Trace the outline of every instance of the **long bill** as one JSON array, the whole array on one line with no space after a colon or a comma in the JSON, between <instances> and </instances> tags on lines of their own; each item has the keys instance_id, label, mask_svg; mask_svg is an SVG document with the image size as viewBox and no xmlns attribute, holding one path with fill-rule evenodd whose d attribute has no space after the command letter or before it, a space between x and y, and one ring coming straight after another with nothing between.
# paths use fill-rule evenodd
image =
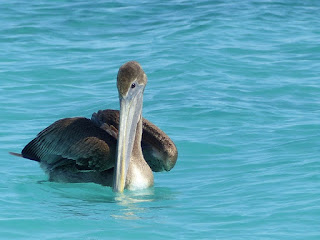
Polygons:
<instances>
[{"instance_id":1,"label":"long bill","mask_svg":"<svg viewBox=\"0 0 320 240\"><path fill-rule=\"evenodd\" d=\"M118 192L123 192L125 187L127 173L130 162L131 157L136 134L137 124L141 116L142 108L142 100L143 96L142 91L133 96L127 96L126 98L120 97L120 119L118 139L117 146L117 153L113 181L113 191Z\"/></svg>"}]
</instances>

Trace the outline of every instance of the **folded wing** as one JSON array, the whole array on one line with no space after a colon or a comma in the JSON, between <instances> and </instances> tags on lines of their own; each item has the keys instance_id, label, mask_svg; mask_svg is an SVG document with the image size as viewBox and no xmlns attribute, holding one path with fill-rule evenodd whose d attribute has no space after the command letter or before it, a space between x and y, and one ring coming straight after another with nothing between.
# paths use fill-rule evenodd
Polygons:
<instances>
[{"instance_id":1,"label":"folded wing","mask_svg":"<svg viewBox=\"0 0 320 240\"><path fill-rule=\"evenodd\" d=\"M116 139L108 134L107 132L96 126L91 120L84 118L66 118L57 121L39 133L36 138L26 145L26 146L22 151L22 156L40 162L47 169L53 169L61 166L70 165L75 165L82 170L91 170L104 171L114 167L114 162L116 150Z\"/></svg>"},{"instance_id":2,"label":"folded wing","mask_svg":"<svg viewBox=\"0 0 320 240\"><path fill-rule=\"evenodd\" d=\"M70 165L80 170L95 170L101 172L114 168L117 143L117 138L119 123L119 110L101 110L92 115L92 120L80 117L62 119L53 123L38 134L36 138L26 145L22 152L22 156L26 158L41 162L42 166L47 170ZM141 144L145 160L154 172L164 171L170 171L174 166L176 162L178 154L176 146L170 138L161 130L149 121L143 118L143 131Z\"/></svg>"},{"instance_id":3,"label":"folded wing","mask_svg":"<svg viewBox=\"0 0 320 240\"><path fill-rule=\"evenodd\" d=\"M143 117L143 127L142 140L141 144L144 157L146 161L151 168L153 172L166 171L170 171L174 166L177 160L178 152L176 147L172 140L160 129L155 125ZM105 128L109 131L113 129L111 134L116 136L119 125L119 111L107 109L108 110L101 110L93 114L91 119L98 127Z\"/></svg>"}]
</instances>

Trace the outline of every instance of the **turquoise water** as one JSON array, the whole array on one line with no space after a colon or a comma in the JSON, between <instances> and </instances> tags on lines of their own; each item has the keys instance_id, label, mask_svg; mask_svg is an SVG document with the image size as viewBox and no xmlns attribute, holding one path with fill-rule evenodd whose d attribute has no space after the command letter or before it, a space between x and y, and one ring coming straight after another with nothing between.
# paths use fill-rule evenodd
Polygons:
<instances>
[{"instance_id":1,"label":"turquoise water","mask_svg":"<svg viewBox=\"0 0 320 240\"><path fill-rule=\"evenodd\" d=\"M163 1L156 3L145 1L94 1L12 1L1 1L0 15L0 239L256 239L319 239L320 235L320 45L320 0L297 1L273 0L249 1ZM170 173L155 173L155 186L147 190L116 195L108 188L93 184L66 184L49 182L37 163L8 155L8 151L19 151L41 130L56 120L64 117L81 116L90 117L96 110L110 108L119 109L115 80L119 66L128 60L138 60L150 79L145 91L143 114L167 133L175 142L179 151L178 163Z\"/></svg>"}]
</instances>

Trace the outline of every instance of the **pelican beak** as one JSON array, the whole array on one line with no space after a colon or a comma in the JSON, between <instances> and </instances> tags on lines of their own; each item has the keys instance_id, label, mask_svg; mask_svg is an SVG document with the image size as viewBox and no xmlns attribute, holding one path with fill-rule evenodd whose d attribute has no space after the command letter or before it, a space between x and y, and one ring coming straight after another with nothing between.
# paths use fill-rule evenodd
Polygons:
<instances>
[{"instance_id":1,"label":"pelican beak","mask_svg":"<svg viewBox=\"0 0 320 240\"><path fill-rule=\"evenodd\" d=\"M133 94L128 94L124 97L120 95L120 120L117 147L116 163L115 165L113 185L113 191L118 192L123 192L125 187L128 168L129 166L136 134L137 124L141 117L143 97L143 93L144 87L140 86L139 85Z\"/></svg>"}]
</instances>

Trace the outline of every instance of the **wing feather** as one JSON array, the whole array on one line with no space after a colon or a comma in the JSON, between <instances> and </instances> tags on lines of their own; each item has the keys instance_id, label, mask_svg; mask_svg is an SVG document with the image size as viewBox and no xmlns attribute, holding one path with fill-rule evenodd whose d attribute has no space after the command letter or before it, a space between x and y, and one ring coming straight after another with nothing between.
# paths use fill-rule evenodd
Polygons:
<instances>
[{"instance_id":1,"label":"wing feather","mask_svg":"<svg viewBox=\"0 0 320 240\"><path fill-rule=\"evenodd\" d=\"M110 169L114 167L119 123L119 110L101 110L93 114L91 120L79 117L62 119L55 122L40 132L22 151L22 156L40 162L50 169L65 165L73 164L85 169L102 171ZM149 121L143 118L142 150L145 159L153 171L157 172L166 170L167 171L171 170L174 166L177 160L178 152L176 147L172 140L161 130L155 125Z\"/></svg>"},{"instance_id":2,"label":"wing feather","mask_svg":"<svg viewBox=\"0 0 320 240\"><path fill-rule=\"evenodd\" d=\"M23 157L38 161L50 168L54 168L61 165L76 164L85 168L103 171L114 167L116 144L116 139L100 128L88 119L78 117L80 118L67 118L59 120L54 123L39 133L36 138L31 141L22 151Z\"/></svg>"},{"instance_id":3,"label":"wing feather","mask_svg":"<svg viewBox=\"0 0 320 240\"><path fill-rule=\"evenodd\" d=\"M144 157L146 161L151 168L154 172L165 171L163 170L169 171L173 168L177 160L178 152L176 147L174 143L167 134L166 134L159 128L148 120L143 117L143 125L142 142L141 144ZM98 126L102 128L107 127L108 132L112 131L111 135L116 136L117 134L117 130L119 127L119 111L107 109L108 110L101 110L93 114L91 120Z\"/></svg>"}]
</instances>

